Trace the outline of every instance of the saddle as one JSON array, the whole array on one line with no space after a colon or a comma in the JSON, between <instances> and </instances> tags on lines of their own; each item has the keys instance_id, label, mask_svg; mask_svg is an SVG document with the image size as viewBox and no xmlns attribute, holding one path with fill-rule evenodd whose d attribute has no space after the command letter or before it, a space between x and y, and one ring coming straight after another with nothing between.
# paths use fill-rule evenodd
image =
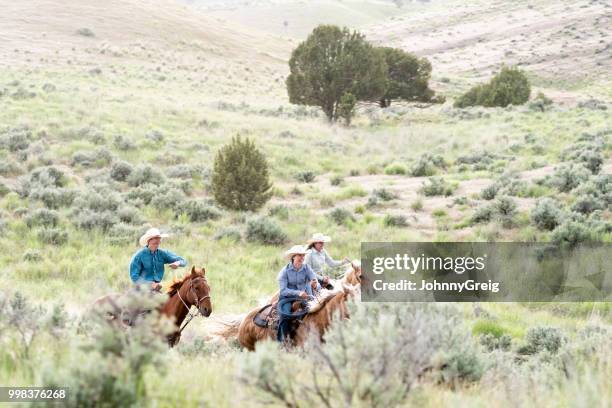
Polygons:
<instances>
[{"instance_id":1,"label":"saddle","mask_svg":"<svg viewBox=\"0 0 612 408\"><path fill-rule=\"evenodd\" d=\"M257 312L253 318L253 322L258 326L264 328L270 328L274 330L278 330L279 320L280 320L277 305L278 307L278 300L264 306ZM298 311L302 308L302 302L297 301L293 303L292 310L293 314Z\"/></svg>"},{"instance_id":2,"label":"saddle","mask_svg":"<svg viewBox=\"0 0 612 408\"><path fill-rule=\"evenodd\" d=\"M274 330L278 330L279 318L277 307L277 302L273 302L262 307L256 314L253 318L253 322L258 326L264 328L270 327Z\"/></svg>"}]
</instances>

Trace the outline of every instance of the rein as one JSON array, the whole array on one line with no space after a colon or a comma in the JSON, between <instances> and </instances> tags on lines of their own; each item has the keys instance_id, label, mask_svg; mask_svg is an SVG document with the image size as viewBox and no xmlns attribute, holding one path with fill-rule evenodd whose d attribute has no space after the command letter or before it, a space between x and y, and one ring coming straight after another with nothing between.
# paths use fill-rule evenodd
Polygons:
<instances>
[{"instance_id":1,"label":"rein","mask_svg":"<svg viewBox=\"0 0 612 408\"><path fill-rule=\"evenodd\" d=\"M180 327L178 332L181 333L185 328L189 324L193 318L199 314L203 316L202 312L200 310L200 306L201 302L210 297L210 295L206 295L201 298L197 298L197 294L193 288L193 282L199 279L206 280L204 277L197 277L194 279L190 280L189 286L189 290L194 296L197 301L195 305L198 311L194 314L191 313L191 307L187 305L187 304L180 294L180 288L178 288L176 293L183 304L188 311L188 317L181 327Z\"/></svg>"}]
</instances>

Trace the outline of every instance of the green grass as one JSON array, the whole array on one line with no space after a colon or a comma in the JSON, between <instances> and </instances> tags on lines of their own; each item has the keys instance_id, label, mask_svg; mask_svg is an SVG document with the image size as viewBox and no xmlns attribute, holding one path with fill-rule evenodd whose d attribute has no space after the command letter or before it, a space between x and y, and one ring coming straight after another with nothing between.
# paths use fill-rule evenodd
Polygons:
<instances>
[{"instance_id":1,"label":"green grass","mask_svg":"<svg viewBox=\"0 0 612 408\"><path fill-rule=\"evenodd\" d=\"M328 124L323 118L297 114L297 107L288 103L283 80L272 80L286 74L286 63L266 64L251 75L244 74L244 64L230 60L209 60L208 54L182 54L157 48L151 60L98 58L80 49L73 64L51 63L39 67L5 66L0 72L0 89L16 90L10 83L17 79L22 87L38 92L34 99L15 100L6 95L0 97L0 130L26 123L32 130L31 150L24 161L4 148L0 152L2 161L15 161L26 173L48 160L65 171L70 188L84 189L87 178L103 181L108 168L70 167L73 153L107 147L115 157L135 165L149 163L164 171L175 163L201 167L204 172L192 181L193 197L211 199L208 176L216 151L238 133L253 138L268 159L274 190L272 203L288 206L288 219L275 219L290 238L286 246L272 246L212 239L219 230L232 226L244 231L245 215L225 211L219 220L196 223L146 205L141 212L147 223L173 233L162 245L187 258L189 265L205 266L212 290L214 317L246 312L277 289L276 275L285 262L283 253L289 245L303 243L313 232L324 232L334 239L326 248L334 258L360 259L360 242L489 240L544 241L549 236L527 224L527 212L521 212L517 226L507 230L494 223L470 227L465 217L453 228L444 205L402 190L403 198L385 204L384 211L416 212L417 221L404 228L381 228L383 215L363 206L369 190L386 187L389 179L406 181L412 164L424 153L441 154L450 166L438 175L459 182L496 177L506 170L526 171L543 164L553 165L559 162L559 154L582 133L596 133L609 127L609 111L590 110L567 106L540 113L520 108L486 110L487 115L466 119L453 116L446 105L423 109L401 105L377 113L377 120L359 112L351 128ZM60 226L68 231L68 243L57 247L43 244L15 210L24 208L28 213L41 206L12 192L0 198L0 240L1 294L23 292L28 298L47 306L62 301L75 322L98 296L129 289L128 264L137 247L134 242L114 246L102 232L76 230L71 209L60 209ZM168 371L147 371L147 386L163 406L196 406L202 402L215 406L254 405L251 392L237 381L236 371L243 352L230 345L188 356L178 349L167 351ZM593 321L612 324L610 303L582 303L564 304L480 304L493 318L475 318L469 305L464 305L464 325L475 335L488 333L522 339L530 326L550 325L562 328L572 339L580 328ZM488 406L496 400L513 401L494 379L491 383L453 389L426 382L411 392L409 406ZM38 384L36 367L65 358L70 352L62 342L42 338L35 340L33 360L23 363L8 357L17 345L2 343L7 353L0 353L0 384L15 385ZM572 397L605 383L605 372L594 369L551 390L538 384L533 388L566 406L578 405ZM536 78L536 84L609 99L612 94L610 83L582 81L577 83ZM488 168L460 171L455 161L466 154L483 150L501 156ZM185 347L205 336L211 322L198 317L184 332ZM353 210L356 220L340 227L324 216L331 208L344 205ZM459 93L473 81L469 78L445 73L452 80L444 86L449 96ZM530 184L524 198L531 199L557 195L552 188ZM93 127L103 134L106 142L99 146L77 134L84 127ZM317 173L316 185L297 184L293 175L306 169ZM113 145L113 138L120 133L134 142L136 149L122 152ZM165 140L155 144L144 137L151 128L162 131ZM93 60L102 67L102 75L90 76L84 66ZM42 260L24 261L25 252L36 249L42 254ZM2 180L10 189L18 186L18 175L9 175ZM329 174L346 177L342 186L330 186ZM348 178L353 170L366 177L363 185ZM157 66L163 69L167 81L154 81ZM541 152L525 142L525 134L532 134ZM48 94L40 89L44 83L53 83L58 89ZM608 142L602 153L609 164L612 151ZM168 286L173 274L167 270L163 283ZM130 190L126 184L117 187L122 193ZM512 144L522 145L516 152L509 151ZM437 218L432 225L427 224L430 215ZM296 185L302 195L292 193ZM291 137L280 136L289 130Z\"/></svg>"}]
</instances>

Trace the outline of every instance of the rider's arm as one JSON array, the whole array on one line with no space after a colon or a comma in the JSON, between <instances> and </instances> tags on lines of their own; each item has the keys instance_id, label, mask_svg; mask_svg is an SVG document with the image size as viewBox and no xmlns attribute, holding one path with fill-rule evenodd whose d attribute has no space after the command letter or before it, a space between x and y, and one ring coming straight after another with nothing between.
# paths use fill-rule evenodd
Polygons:
<instances>
[{"instance_id":1,"label":"rider's arm","mask_svg":"<svg viewBox=\"0 0 612 408\"><path fill-rule=\"evenodd\" d=\"M186 266L186 262L185 259L167 250L162 250L164 251L159 251L163 254L164 260L164 264L170 264L179 261L179 266L184 267Z\"/></svg>"},{"instance_id":2,"label":"rider's arm","mask_svg":"<svg viewBox=\"0 0 612 408\"><path fill-rule=\"evenodd\" d=\"M308 280L311 281L314 279L317 281L317 285L316 290L319 291L321 290L321 287L319 282L319 278L317 274L315 274L313 270L307 265L305 265L307 272Z\"/></svg>"},{"instance_id":3,"label":"rider's arm","mask_svg":"<svg viewBox=\"0 0 612 408\"><path fill-rule=\"evenodd\" d=\"M324 250L324 255L326 264L331 267L338 267L343 265L346 263L343 259L342 261L337 261L330 257L326 250L325 252Z\"/></svg>"},{"instance_id":4,"label":"rider's arm","mask_svg":"<svg viewBox=\"0 0 612 408\"><path fill-rule=\"evenodd\" d=\"M140 253L136 253L133 257L131 261L129 269L130 271L130 276L131 280L135 283L139 281L141 276L142 268L142 263L139 257Z\"/></svg>"},{"instance_id":5,"label":"rider's arm","mask_svg":"<svg viewBox=\"0 0 612 408\"><path fill-rule=\"evenodd\" d=\"M286 271L283 267L278 276L278 281L280 292L280 297L300 296L301 291L293 289L291 289L287 287L288 283Z\"/></svg>"}]
</instances>

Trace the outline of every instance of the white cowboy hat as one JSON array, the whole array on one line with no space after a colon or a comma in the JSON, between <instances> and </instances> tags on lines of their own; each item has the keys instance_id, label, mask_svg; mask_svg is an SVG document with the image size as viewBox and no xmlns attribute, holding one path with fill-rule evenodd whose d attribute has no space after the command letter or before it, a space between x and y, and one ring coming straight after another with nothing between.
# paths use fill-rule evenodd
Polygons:
<instances>
[{"instance_id":1,"label":"white cowboy hat","mask_svg":"<svg viewBox=\"0 0 612 408\"><path fill-rule=\"evenodd\" d=\"M159 229L155 228L150 228L140 237L139 242L141 246L147 246L150 239L158 237L161 238L165 238L169 236L168 234L162 234Z\"/></svg>"},{"instance_id":2,"label":"white cowboy hat","mask_svg":"<svg viewBox=\"0 0 612 408\"><path fill-rule=\"evenodd\" d=\"M316 233L312 235L312 237L306 242L309 244L311 244L317 242L322 242L326 243L327 242L331 242L331 237L324 235L321 233Z\"/></svg>"},{"instance_id":3,"label":"white cowboy hat","mask_svg":"<svg viewBox=\"0 0 612 408\"><path fill-rule=\"evenodd\" d=\"M307 249L302 245L295 245L285 252L285 255L289 260L292 256L296 255L301 254L299 255L304 255L307 253Z\"/></svg>"}]
</instances>

